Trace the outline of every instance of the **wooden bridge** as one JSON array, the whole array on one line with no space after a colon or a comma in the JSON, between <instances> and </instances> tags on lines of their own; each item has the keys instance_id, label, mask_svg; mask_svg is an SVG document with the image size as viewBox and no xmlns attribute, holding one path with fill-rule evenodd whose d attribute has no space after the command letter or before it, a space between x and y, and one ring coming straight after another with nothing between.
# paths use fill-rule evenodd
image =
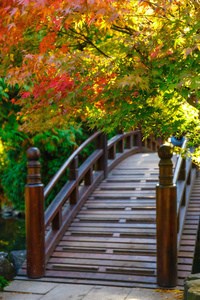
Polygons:
<instances>
[{"instance_id":1,"label":"wooden bridge","mask_svg":"<svg viewBox=\"0 0 200 300\"><path fill-rule=\"evenodd\" d=\"M159 153L161 160L158 168L159 158L156 151L161 143L161 139L156 141L151 137L142 142L140 131L135 131L124 134L119 134L107 142L106 136L100 133L96 133L75 151L58 172L43 193L43 186L40 182L39 169L39 154L36 148L28 149L28 183L26 187L27 250L27 263L20 271L17 278L23 279L32 278L44 281L67 283L96 284L110 286L155 288L159 286L177 286L182 289L184 280L192 271L194 254L199 222L200 207L199 180L196 176L196 170L190 161L174 157L172 165L169 146L162 147ZM43 215L44 207L43 194L45 198L68 167L69 169L69 180L59 193ZM78 155L92 140L96 140L96 149L86 161L78 168ZM161 180L156 192L156 187L159 183L158 176Z\"/></svg>"}]
</instances>

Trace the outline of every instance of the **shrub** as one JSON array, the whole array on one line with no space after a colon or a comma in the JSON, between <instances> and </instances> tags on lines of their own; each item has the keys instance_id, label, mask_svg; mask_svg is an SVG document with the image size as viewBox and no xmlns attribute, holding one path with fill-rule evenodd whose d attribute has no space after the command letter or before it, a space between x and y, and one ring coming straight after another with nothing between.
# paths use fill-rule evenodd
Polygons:
<instances>
[{"instance_id":1,"label":"shrub","mask_svg":"<svg viewBox=\"0 0 200 300\"><path fill-rule=\"evenodd\" d=\"M5 280L3 276L0 276L0 291L3 291L4 288L9 285L9 283L6 279Z\"/></svg>"},{"instance_id":2,"label":"shrub","mask_svg":"<svg viewBox=\"0 0 200 300\"><path fill-rule=\"evenodd\" d=\"M41 168L42 182L45 186L74 150L86 139L88 135L87 131L80 128L73 127L69 128L65 128L61 130L56 129L51 131L47 131L43 134L39 134L33 137L29 137L20 133L21 140L16 140L16 137L8 141L4 141L4 158L3 162L0 161L1 184L4 192L9 201L13 204L14 208L23 211L25 207L24 198L24 188L27 181L27 173L26 164L27 166L26 150L32 146L39 148L41 155L40 161L41 163ZM68 174L66 173L63 177L57 184L55 188L49 196L45 204L48 205L54 197L57 192L62 186L67 179ZM9 131L8 135L12 135ZM86 150L90 152L90 149Z\"/></svg>"}]
</instances>

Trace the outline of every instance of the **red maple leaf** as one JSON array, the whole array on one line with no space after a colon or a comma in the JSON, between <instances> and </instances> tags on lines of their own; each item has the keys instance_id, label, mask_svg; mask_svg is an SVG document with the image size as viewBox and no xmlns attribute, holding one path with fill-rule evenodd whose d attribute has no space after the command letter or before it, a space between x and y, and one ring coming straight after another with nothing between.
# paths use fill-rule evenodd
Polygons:
<instances>
[{"instance_id":1,"label":"red maple leaf","mask_svg":"<svg viewBox=\"0 0 200 300\"><path fill-rule=\"evenodd\" d=\"M16 99L14 99L14 98L9 101L13 104L14 104L14 103Z\"/></svg>"}]
</instances>

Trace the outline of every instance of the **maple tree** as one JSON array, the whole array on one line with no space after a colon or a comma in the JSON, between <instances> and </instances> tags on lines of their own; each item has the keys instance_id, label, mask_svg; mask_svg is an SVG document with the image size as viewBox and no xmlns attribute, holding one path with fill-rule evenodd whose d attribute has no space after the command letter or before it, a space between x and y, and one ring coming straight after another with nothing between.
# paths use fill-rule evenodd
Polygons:
<instances>
[{"instance_id":1,"label":"maple tree","mask_svg":"<svg viewBox=\"0 0 200 300\"><path fill-rule=\"evenodd\" d=\"M78 118L88 122L91 127L97 127L106 131L119 127L128 130L132 128L142 128L143 132L169 136L175 131L184 132L190 132L197 143L199 138L197 134L199 126L198 113L199 106L198 101L200 90L199 68L200 54L200 2L196 0L129 0L125 1L101 0L1 0L0 13L0 57L1 61L0 76L4 78L9 86L17 86L19 90L18 96L12 99L12 102L21 106L17 117L23 130L35 132L47 130L53 127L60 127L64 124L73 124Z\"/></svg>"}]
</instances>

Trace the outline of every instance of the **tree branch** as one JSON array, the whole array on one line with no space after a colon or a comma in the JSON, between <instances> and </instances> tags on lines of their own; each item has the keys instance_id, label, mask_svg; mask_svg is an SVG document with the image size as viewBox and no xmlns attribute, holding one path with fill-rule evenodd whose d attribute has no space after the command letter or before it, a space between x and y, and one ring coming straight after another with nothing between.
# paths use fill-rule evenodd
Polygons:
<instances>
[{"instance_id":1,"label":"tree branch","mask_svg":"<svg viewBox=\"0 0 200 300\"><path fill-rule=\"evenodd\" d=\"M83 40L87 43L91 45L99 52L103 55L108 58L110 58L110 57L95 45L88 37L81 33L76 32L76 31L71 28L68 29L77 35L83 38L81 39Z\"/></svg>"}]
</instances>

